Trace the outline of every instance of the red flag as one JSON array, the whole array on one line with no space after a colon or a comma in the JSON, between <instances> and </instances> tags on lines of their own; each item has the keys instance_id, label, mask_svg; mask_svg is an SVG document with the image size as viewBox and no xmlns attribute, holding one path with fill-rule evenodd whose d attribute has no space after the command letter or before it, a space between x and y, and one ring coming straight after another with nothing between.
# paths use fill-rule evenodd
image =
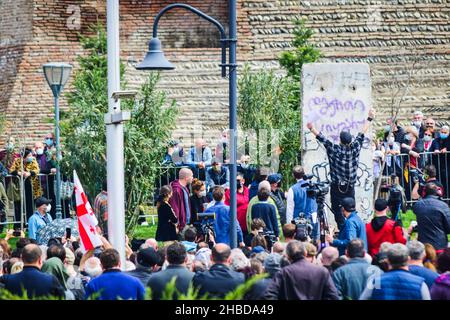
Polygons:
<instances>
[{"instance_id":1,"label":"red flag","mask_svg":"<svg viewBox=\"0 0 450 320\"><path fill-rule=\"evenodd\" d=\"M83 188L75 170L74 171L73 175L74 177L74 188L76 200L76 208L78 220L78 224L82 250L85 252L103 244L100 238L96 232L95 228L98 223L91 206L84 192Z\"/></svg>"}]
</instances>

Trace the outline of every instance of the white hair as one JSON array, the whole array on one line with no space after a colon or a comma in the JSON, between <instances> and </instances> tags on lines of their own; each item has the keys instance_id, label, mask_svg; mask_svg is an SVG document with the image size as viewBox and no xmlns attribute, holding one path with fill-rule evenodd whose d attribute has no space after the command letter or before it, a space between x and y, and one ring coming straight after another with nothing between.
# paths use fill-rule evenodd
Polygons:
<instances>
[{"instance_id":1,"label":"white hair","mask_svg":"<svg viewBox=\"0 0 450 320\"><path fill-rule=\"evenodd\" d=\"M84 270L91 278L98 276L102 273L102 269L100 260L96 257L91 257L87 259L85 263Z\"/></svg>"},{"instance_id":2,"label":"white hair","mask_svg":"<svg viewBox=\"0 0 450 320\"><path fill-rule=\"evenodd\" d=\"M231 267L234 271L238 271L243 269L246 267L250 267L250 262L249 260L242 251L241 249L237 248L231 250L230 258L231 260Z\"/></svg>"},{"instance_id":3,"label":"white hair","mask_svg":"<svg viewBox=\"0 0 450 320\"><path fill-rule=\"evenodd\" d=\"M16 264L15 262L11 268L11 274L15 274L21 272L23 269L24 263L21 261L17 261Z\"/></svg>"},{"instance_id":4,"label":"white hair","mask_svg":"<svg viewBox=\"0 0 450 320\"><path fill-rule=\"evenodd\" d=\"M416 116L423 116L423 113L422 112L418 110L419 111L415 111L414 114Z\"/></svg>"},{"instance_id":5,"label":"white hair","mask_svg":"<svg viewBox=\"0 0 450 320\"><path fill-rule=\"evenodd\" d=\"M443 130L449 131L449 126L445 125L443 126L442 126L440 130L442 131Z\"/></svg>"}]
</instances>

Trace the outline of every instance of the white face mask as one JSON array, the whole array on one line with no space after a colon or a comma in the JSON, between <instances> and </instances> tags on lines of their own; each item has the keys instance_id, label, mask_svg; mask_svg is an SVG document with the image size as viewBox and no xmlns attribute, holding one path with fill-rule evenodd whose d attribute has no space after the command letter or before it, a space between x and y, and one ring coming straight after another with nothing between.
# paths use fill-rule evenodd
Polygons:
<instances>
[{"instance_id":1,"label":"white face mask","mask_svg":"<svg viewBox=\"0 0 450 320\"><path fill-rule=\"evenodd\" d=\"M44 152L45 151L41 148L37 148L39 149L36 149L36 154L38 155L42 155Z\"/></svg>"},{"instance_id":2,"label":"white face mask","mask_svg":"<svg viewBox=\"0 0 450 320\"><path fill-rule=\"evenodd\" d=\"M48 204L46 210L46 211L48 214L51 210L51 204Z\"/></svg>"},{"instance_id":3,"label":"white face mask","mask_svg":"<svg viewBox=\"0 0 450 320\"><path fill-rule=\"evenodd\" d=\"M199 195L201 196L199 197L206 197L206 190L202 190L204 191L200 191Z\"/></svg>"},{"instance_id":4,"label":"white face mask","mask_svg":"<svg viewBox=\"0 0 450 320\"><path fill-rule=\"evenodd\" d=\"M420 128L422 124L422 121L418 120L414 121L413 120L413 125L418 128Z\"/></svg>"},{"instance_id":5,"label":"white face mask","mask_svg":"<svg viewBox=\"0 0 450 320\"><path fill-rule=\"evenodd\" d=\"M423 138L424 141L427 142L431 141L432 139L432 137L430 136L425 135Z\"/></svg>"}]
</instances>

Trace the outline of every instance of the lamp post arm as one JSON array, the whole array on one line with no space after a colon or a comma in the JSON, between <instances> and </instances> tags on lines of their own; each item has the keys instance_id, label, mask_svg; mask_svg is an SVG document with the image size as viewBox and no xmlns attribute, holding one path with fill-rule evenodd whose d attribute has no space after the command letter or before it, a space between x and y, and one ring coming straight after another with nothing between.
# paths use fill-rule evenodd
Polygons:
<instances>
[{"instance_id":1,"label":"lamp post arm","mask_svg":"<svg viewBox=\"0 0 450 320\"><path fill-rule=\"evenodd\" d=\"M209 16L203 12L189 5L180 3L176 3L167 6L161 10L155 18L153 25L153 38L157 38L157 34L158 24L160 19L166 12L171 10L175 8L183 8L190 11L195 14L208 21L217 27L220 33L221 39L220 38L221 44L221 58L222 62L221 66L222 70L222 77L226 77L226 66L227 68L226 59L226 48L229 41L226 37L225 30L221 23L215 19Z\"/></svg>"},{"instance_id":2,"label":"lamp post arm","mask_svg":"<svg viewBox=\"0 0 450 320\"><path fill-rule=\"evenodd\" d=\"M202 18L210 22L215 25L218 29L221 35L221 39L225 39L226 36L224 27L218 21L199 10L189 5L180 3L176 3L167 6L161 10L155 18L153 25L153 38L157 38L157 30L159 21L162 16L168 11L175 8L183 8L188 10L196 14Z\"/></svg>"}]
</instances>

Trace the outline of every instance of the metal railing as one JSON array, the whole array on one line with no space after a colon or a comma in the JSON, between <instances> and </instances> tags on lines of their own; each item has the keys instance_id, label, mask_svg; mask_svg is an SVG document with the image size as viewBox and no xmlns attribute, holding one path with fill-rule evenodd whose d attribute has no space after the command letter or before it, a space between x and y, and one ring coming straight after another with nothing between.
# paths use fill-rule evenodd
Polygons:
<instances>
[{"instance_id":1,"label":"metal railing","mask_svg":"<svg viewBox=\"0 0 450 320\"><path fill-rule=\"evenodd\" d=\"M415 183L417 179L422 186L426 181L423 176L424 168L428 165L434 165L436 169L436 179L443 185L444 193L441 200L448 201L450 200L450 175L450 157L449 152L438 153L430 152L422 152L417 159L408 154L386 155L385 158L386 163L383 172L380 172L382 179L381 188L385 188L389 183L391 176L395 175L398 179L399 184L403 187L406 198L406 202L410 205L417 201L417 200L412 199L412 194ZM380 196L386 195L386 192L381 192ZM410 161L414 158L416 160ZM379 163L381 165L381 159Z\"/></svg>"},{"instance_id":2,"label":"metal railing","mask_svg":"<svg viewBox=\"0 0 450 320\"><path fill-rule=\"evenodd\" d=\"M29 218L36 210L35 203L38 194L52 201L50 214L55 217L56 202L55 198L55 184L56 174L39 174L34 176L30 176L26 178L18 175L6 175L3 182L8 199L8 203L5 207L6 217L6 221L0 223L0 225L7 225L12 224L16 227L23 229ZM68 218L74 210L74 205L71 198L61 198L62 214L63 218ZM39 188L39 192L35 193L35 188Z\"/></svg>"}]
</instances>

